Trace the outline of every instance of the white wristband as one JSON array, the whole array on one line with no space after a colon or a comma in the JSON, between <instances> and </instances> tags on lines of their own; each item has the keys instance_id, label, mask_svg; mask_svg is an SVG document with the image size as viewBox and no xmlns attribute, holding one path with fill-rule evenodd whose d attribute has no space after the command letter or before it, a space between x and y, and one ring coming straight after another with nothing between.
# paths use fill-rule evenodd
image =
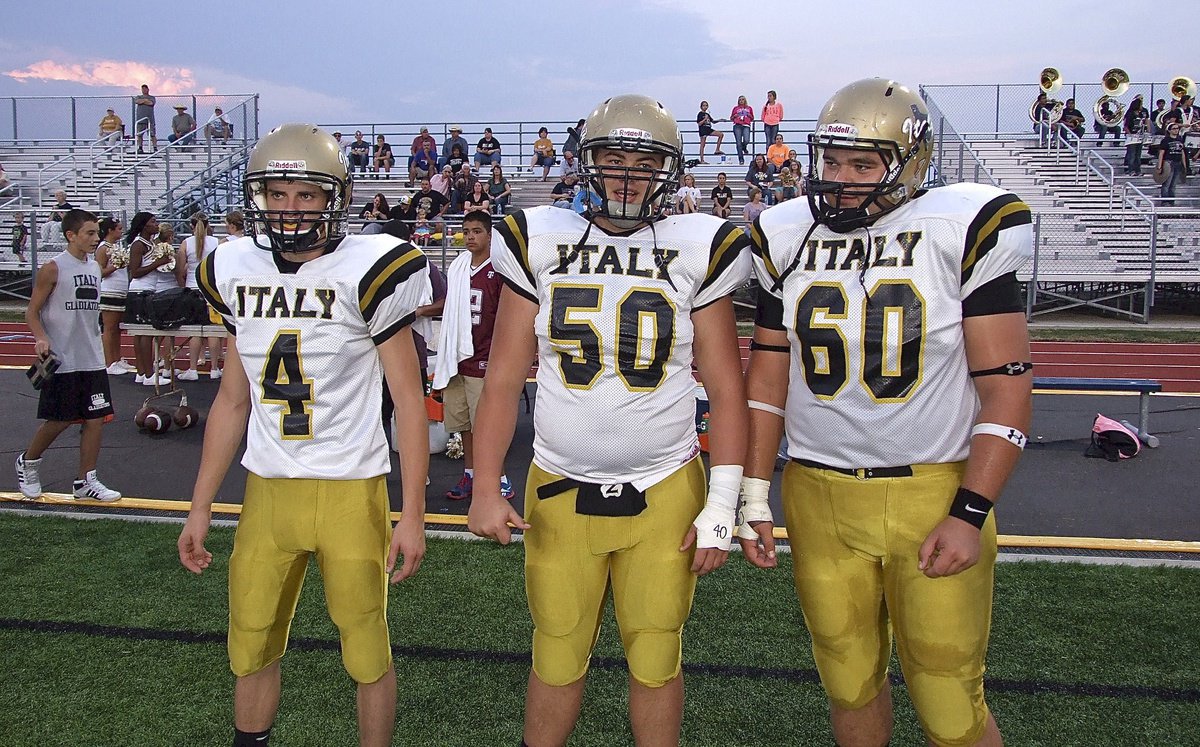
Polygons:
<instances>
[{"instance_id":1,"label":"white wristband","mask_svg":"<svg viewBox=\"0 0 1200 747\"><path fill-rule=\"evenodd\" d=\"M747 403L749 408L767 412L776 415L781 418L785 418L785 411L781 408L768 403L754 400L748 400Z\"/></svg>"},{"instance_id":2,"label":"white wristband","mask_svg":"<svg viewBox=\"0 0 1200 747\"><path fill-rule=\"evenodd\" d=\"M982 435L990 435L1002 438L1008 441L1023 450L1027 440L1027 436L1021 431L1013 427L990 423L978 423L972 428L971 436Z\"/></svg>"},{"instance_id":3,"label":"white wristband","mask_svg":"<svg viewBox=\"0 0 1200 747\"><path fill-rule=\"evenodd\" d=\"M737 528L737 535L740 539L755 540L759 537L750 522L773 522L768 496L771 481L759 478L744 477L741 486L741 500L739 508L739 524Z\"/></svg>"},{"instance_id":4,"label":"white wristband","mask_svg":"<svg viewBox=\"0 0 1200 747\"><path fill-rule=\"evenodd\" d=\"M718 465L711 467L707 499L704 507L693 523L697 533L696 549L714 548L725 551L729 550L732 543L739 488L741 484L743 467L739 465Z\"/></svg>"}]
</instances>

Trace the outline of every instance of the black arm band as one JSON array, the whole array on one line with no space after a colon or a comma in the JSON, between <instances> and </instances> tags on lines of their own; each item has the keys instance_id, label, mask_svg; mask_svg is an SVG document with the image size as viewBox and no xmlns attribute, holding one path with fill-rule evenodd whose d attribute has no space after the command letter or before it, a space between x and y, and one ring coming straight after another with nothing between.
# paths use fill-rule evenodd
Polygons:
<instances>
[{"instance_id":1,"label":"black arm band","mask_svg":"<svg viewBox=\"0 0 1200 747\"><path fill-rule=\"evenodd\" d=\"M1018 376L1032 370L1034 366L1032 362L1013 362L989 369L969 372L970 377L974 378L983 376L1000 375Z\"/></svg>"},{"instance_id":2,"label":"black arm band","mask_svg":"<svg viewBox=\"0 0 1200 747\"><path fill-rule=\"evenodd\" d=\"M975 492L959 487L948 513L949 516L965 521L978 529L982 529L986 520L994 505L992 501Z\"/></svg>"},{"instance_id":3,"label":"black arm band","mask_svg":"<svg viewBox=\"0 0 1200 747\"><path fill-rule=\"evenodd\" d=\"M758 343L757 341L751 340L749 348L751 351L758 350L773 352L790 353L790 346L782 345L775 345Z\"/></svg>"}]
</instances>

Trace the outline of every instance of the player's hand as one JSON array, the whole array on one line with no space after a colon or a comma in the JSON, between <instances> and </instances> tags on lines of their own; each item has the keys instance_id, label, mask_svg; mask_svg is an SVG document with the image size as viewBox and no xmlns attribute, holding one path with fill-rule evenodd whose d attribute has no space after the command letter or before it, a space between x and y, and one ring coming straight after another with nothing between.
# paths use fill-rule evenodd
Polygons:
<instances>
[{"instance_id":1,"label":"player's hand","mask_svg":"<svg viewBox=\"0 0 1200 747\"><path fill-rule=\"evenodd\" d=\"M51 349L50 341L45 338L38 338L35 342L35 354L42 358L46 358L48 355Z\"/></svg>"},{"instance_id":2,"label":"player's hand","mask_svg":"<svg viewBox=\"0 0 1200 747\"><path fill-rule=\"evenodd\" d=\"M390 582L394 584L402 581L416 574L420 566L426 551L423 517L412 519L403 515L393 530L387 561L386 570L391 575ZM403 556L403 562L399 570L394 570L399 556Z\"/></svg>"},{"instance_id":3,"label":"player's hand","mask_svg":"<svg viewBox=\"0 0 1200 747\"><path fill-rule=\"evenodd\" d=\"M726 561L728 557L728 550L713 547L707 548L697 547L690 570L698 576L702 576L721 567ZM680 552L687 551L697 542L697 530L695 524L689 528L680 548Z\"/></svg>"},{"instance_id":4,"label":"player's hand","mask_svg":"<svg viewBox=\"0 0 1200 747\"><path fill-rule=\"evenodd\" d=\"M918 555L918 567L929 579L955 575L972 567L978 562L980 554L980 530L958 518L947 516L933 530L921 545Z\"/></svg>"},{"instance_id":5,"label":"player's hand","mask_svg":"<svg viewBox=\"0 0 1200 747\"><path fill-rule=\"evenodd\" d=\"M527 523L511 504L500 496L498 490L493 497L482 495L477 487L468 511L468 529L475 535L494 540L505 546L511 541L511 525L524 531L529 529L531 525Z\"/></svg>"},{"instance_id":6,"label":"player's hand","mask_svg":"<svg viewBox=\"0 0 1200 747\"><path fill-rule=\"evenodd\" d=\"M748 522L739 529L738 541L748 562L759 568L773 568L778 566L776 555L775 542L773 534L774 524L769 521L760 521L758 522ZM748 539L744 537L746 527L750 528L756 535L754 539Z\"/></svg>"},{"instance_id":7,"label":"player's hand","mask_svg":"<svg viewBox=\"0 0 1200 747\"><path fill-rule=\"evenodd\" d=\"M210 521L209 517L190 513L177 542L180 563L188 570L198 575L209 566L212 560L212 554L204 548L204 543L209 527Z\"/></svg>"}]
</instances>

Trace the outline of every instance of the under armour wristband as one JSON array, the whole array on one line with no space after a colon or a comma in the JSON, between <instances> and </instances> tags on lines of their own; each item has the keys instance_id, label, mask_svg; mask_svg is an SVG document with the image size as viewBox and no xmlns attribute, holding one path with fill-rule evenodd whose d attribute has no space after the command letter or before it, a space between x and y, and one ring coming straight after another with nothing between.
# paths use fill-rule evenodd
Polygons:
<instances>
[{"instance_id":1,"label":"under armour wristband","mask_svg":"<svg viewBox=\"0 0 1200 747\"><path fill-rule=\"evenodd\" d=\"M1027 441L1027 437L1025 433L1013 427L992 423L978 423L972 428L971 437L978 435L990 435L1005 439L1019 448L1023 450Z\"/></svg>"},{"instance_id":2,"label":"under armour wristband","mask_svg":"<svg viewBox=\"0 0 1200 747\"><path fill-rule=\"evenodd\" d=\"M741 486L743 467L739 465L718 465L711 467L707 499L703 509L693 522L696 532L696 549L714 548L725 551L730 549L733 537L739 490Z\"/></svg>"},{"instance_id":3,"label":"under armour wristband","mask_svg":"<svg viewBox=\"0 0 1200 747\"><path fill-rule=\"evenodd\" d=\"M769 504L768 495L771 481L759 478L743 477L741 487L741 499L739 509L739 524L737 528L737 535L740 539L755 540L759 537L750 522L773 522L773 518Z\"/></svg>"},{"instance_id":4,"label":"under armour wristband","mask_svg":"<svg viewBox=\"0 0 1200 747\"><path fill-rule=\"evenodd\" d=\"M979 494L965 488L960 487L957 491L949 511L949 516L965 521L978 529L982 529L988 515L994 506L993 502Z\"/></svg>"}]
</instances>

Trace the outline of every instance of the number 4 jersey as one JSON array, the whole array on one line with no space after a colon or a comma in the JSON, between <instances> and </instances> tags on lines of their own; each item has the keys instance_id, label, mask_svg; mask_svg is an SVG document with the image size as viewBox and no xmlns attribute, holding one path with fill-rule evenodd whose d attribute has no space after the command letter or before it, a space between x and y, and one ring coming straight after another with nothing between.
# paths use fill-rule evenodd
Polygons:
<instances>
[{"instance_id":1,"label":"number 4 jersey","mask_svg":"<svg viewBox=\"0 0 1200 747\"><path fill-rule=\"evenodd\" d=\"M225 243L207 255L197 269L198 284L207 301L221 314L226 327L236 338L237 351L250 383L251 405L243 467L265 478L361 479L388 473L390 463L381 421L381 364L375 347L412 322L415 308L430 300L426 257L411 245L382 234L344 238L334 251L297 265L255 245L252 236Z\"/></svg>"},{"instance_id":2,"label":"number 4 jersey","mask_svg":"<svg viewBox=\"0 0 1200 747\"><path fill-rule=\"evenodd\" d=\"M813 222L808 202L796 199L764 212L751 229L755 272L761 285L758 324L786 330L792 347L786 425L789 455L843 468L881 467L965 460L978 401L968 373L963 336L963 316L1023 311L1014 274L1032 254L1030 209L1014 195L982 184L954 184L921 194L867 227L839 234L820 224L808 235Z\"/></svg>"},{"instance_id":3,"label":"number 4 jersey","mask_svg":"<svg viewBox=\"0 0 1200 747\"><path fill-rule=\"evenodd\" d=\"M552 473L594 483L632 482L641 490L672 473L698 452L695 422L692 313L732 293L748 279L750 262L745 234L727 221L704 215L674 216L628 234L610 235L572 211L549 206L533 208L508 217L493 230L492 261L512 290L540 306L534 325L538 344L537 403L535 410L534 463Z\"/></svg>"}]
</instances>

